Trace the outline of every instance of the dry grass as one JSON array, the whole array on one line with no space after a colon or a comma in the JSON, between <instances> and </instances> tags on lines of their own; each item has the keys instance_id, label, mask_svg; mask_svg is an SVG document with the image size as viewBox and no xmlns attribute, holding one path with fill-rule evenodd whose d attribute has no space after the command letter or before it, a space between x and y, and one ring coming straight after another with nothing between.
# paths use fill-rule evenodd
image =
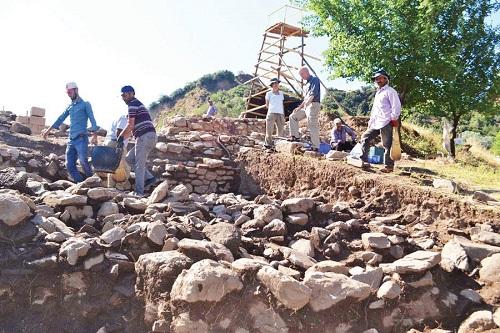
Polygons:
<instances>
[{"instance_id":1,"label":"dry grass","mask_svg":"<svg viewBox=\"0 0 500 333\"><path fill-rule=\"evenodd\" d=\"M403 166L412 166L424 168L433 171L439 177L450 179L471 190L485 190L489 192L498 199L500 199L500 160L495 155L478 145L473 144L468 150L461 146L457 146L457 155L455 160L446 158L424 159L420 159L413 161L406 161L400 164ZM409 142L413 149L421 149L424 156L426 151L433 150L437 152L444 152L442 145L442 138L440 134L427 128L413 124L406 123L405 126L412 130L417 131L420 137L419 142Z\"/></svg>"}]
</instances>

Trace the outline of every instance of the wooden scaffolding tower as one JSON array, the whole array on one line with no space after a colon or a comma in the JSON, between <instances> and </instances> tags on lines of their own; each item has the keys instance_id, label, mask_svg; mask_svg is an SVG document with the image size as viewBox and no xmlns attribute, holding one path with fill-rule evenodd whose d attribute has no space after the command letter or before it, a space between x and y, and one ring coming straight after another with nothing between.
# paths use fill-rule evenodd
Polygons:
<instances>
[{"instance_id":1,"label":"wooden scaffolding tower","mask_svg":"<svg viewBox=\"0 0 500 333\"><path fill-rule=\"evenodd\" d=\"M246 110L241 116L245 118L265 118L267 111L265 103L265 94L271 89L266 82L273 78L278 78L281 82L281 88L285 94L285 115L288 116L301 102L303 98L303 91L305 83L298 74L300 67L307 66L312 73L316 74L306 58L312 59L320 61L321 60L304 52L305 45L305 40L309 33L301 28L282 22L278 22L266 29L258 56L253 78L245 83L250 85L249 95L246 98Z\"/></svg>"}]
</instances>

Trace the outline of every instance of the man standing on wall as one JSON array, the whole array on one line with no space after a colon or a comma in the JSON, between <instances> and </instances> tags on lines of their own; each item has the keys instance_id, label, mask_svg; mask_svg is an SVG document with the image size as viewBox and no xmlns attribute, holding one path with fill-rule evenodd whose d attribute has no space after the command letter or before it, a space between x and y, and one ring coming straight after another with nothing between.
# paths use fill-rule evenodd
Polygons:
<instances>
[{"instance_id":1,"label":"man standing on wall","mask_svg":"<svg viewBox=\"0 0 500 333\"><path fill-rule=\"evenodd\" d=\"M311 149L313 151L319 151L320 140L319 133L319 123L320 101L320 81L318 77L311 75L307 67L303 67L298 71L301 78L307 82L307 84L304 95L304 100L292 113L289 118L290 134L290 141L299 142L299 121L305 118L307 118L310 135L312 144Z\"/></svg>"},{"instance_id":2,"label":"man standing on wall","mask_svg":"<svg viewBox=\"0 0 500 333\"><path fill-rule=\"evenodd\" d=\"M367 130L363 134L361 138L362 150L362 154L361 159L365 168L369 167L368 158L369 146L369 142L379 134L381 135L382 143L385 150L384 157L384 163L385 167L381 171L385 173L393 172L394 168L394 161L390 158L390 153L393 137L393 127L398 127L401 110L401 105L399 97L395 89L389 86L390 77L385 70L380 70L375 72L372 78L378 87L376 93L373 104Z\"/></svg>"},{"instance_id":3,"label":"man standing on wall","mask_svg":"<svg viewBox=\"0 0 500 333\"><path fill-rule=\"evenodd\" d=\"M88 141L87 124L89 119L91 123L91 131L93 132L92 141L93 145L97 143L97 136L96 132L98 128L93 113L92 108L89 102L83 100L79 95L76 83L71 82L66 85L67 95L71 98L71 103L55 122L52 126L41 132L42 136L45 140L52 129L58 129L67 117L70 116L69 139L66 151L66 166L69 174L75 182L80 182L89 177L93 174L91 167L88 161ZM77 159L79 160L84 172L85 178L81 175L76 166Z\"/></svg>"}]
</instances>

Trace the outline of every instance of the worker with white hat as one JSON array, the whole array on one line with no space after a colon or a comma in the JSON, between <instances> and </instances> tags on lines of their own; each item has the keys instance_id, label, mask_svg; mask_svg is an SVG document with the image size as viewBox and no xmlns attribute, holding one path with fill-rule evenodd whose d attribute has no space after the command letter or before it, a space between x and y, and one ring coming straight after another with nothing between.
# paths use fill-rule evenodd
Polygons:
<instances>
[{"instance_id":1,"label":"worker with white hat","mask_svg":"<svg viewBox=\"0 0 500 333\"><path fill-rule=\"evenodd\" d=\"M88 145L89 141L87 127L88 122L90 119L92 136L92 143L97 144L97 136L96 132L98 129L92 110L91 104L80 97L78 93L78 87L75 82L70 82L66 84L66 91L71 100L71 104L66 109L50 127L46 129L41 133L45 140L52 129L58 129L67 117L70 116L69 139L66 151L66 166L69 174L75 182L80 182L89 177L93 174L91 167L88 161ZM85 175L83 177L77 169L76 161L79 160Z\"/></svg>"},{"instance_id":2,"label":"worker with white hat","mask_svg":"<svg viewBox=\"0 0 500 333\"><path fill-rule=\"evenodd\" d=\"M353 148L356 143L356 133L352 129L347 126L342 124L342 121L339 117L334 120L334 127L331 132L331 138L330 143L333 150L342 151L349 151ZM347 141L347 135L351 136L352 141Z\"/></svg>"}]
</instances>

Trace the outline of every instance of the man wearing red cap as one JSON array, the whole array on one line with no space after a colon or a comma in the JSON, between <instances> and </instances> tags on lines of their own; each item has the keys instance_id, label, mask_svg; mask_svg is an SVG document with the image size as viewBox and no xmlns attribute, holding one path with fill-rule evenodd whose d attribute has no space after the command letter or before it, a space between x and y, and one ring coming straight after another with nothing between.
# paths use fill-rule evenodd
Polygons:
<instances>
[{"instance_id":1,"label":"man wearing red cap","mask_svg":"<svg viewBox=\"0 0 500 333\"><path fill-rule=\"evenodd\" d=\"M399 127L399 118L401 110L401 105L399 97L396 90L389 86L390 76L383 70L376 71L372 78L378 87L376 93L373 104L367 130L363 134L361 138L362 150L361 160L364 162L363 167L369 167L368 158L369 146L369 142L379 134L381 135L382 143L385 150L384 157L384 162L385 168L380 171L390 174L394 169L394 162L390 156L390 150L392 145L393 133L392 127Z\"/></svg>"},{"instance_id":2,"label":"man wearing red cap","mask_svg":"<svg viewBox=\"0 0 500 333\"><path fill-rule=\"evenodd\" d=\"M75 182L80 182L89 177L93 174L91 167L88 161L88 144L89 142L87 129L88 119L91 123L91 132L93 132L92 143L97 144L97 136L96 132L98 128L93 113L92 108L89 102L83 100L79 95L76 83L72 82L66 84L66 91L72 102L53 124L52 126L46 129L41 134L45 140L53 128L58 129L67 117L70 116L69 140L66 151L66 164L68 172ZM77 159L79 160L85 175L85 178L79 172L76 165Z\"/></svg>"}]
</instances>

